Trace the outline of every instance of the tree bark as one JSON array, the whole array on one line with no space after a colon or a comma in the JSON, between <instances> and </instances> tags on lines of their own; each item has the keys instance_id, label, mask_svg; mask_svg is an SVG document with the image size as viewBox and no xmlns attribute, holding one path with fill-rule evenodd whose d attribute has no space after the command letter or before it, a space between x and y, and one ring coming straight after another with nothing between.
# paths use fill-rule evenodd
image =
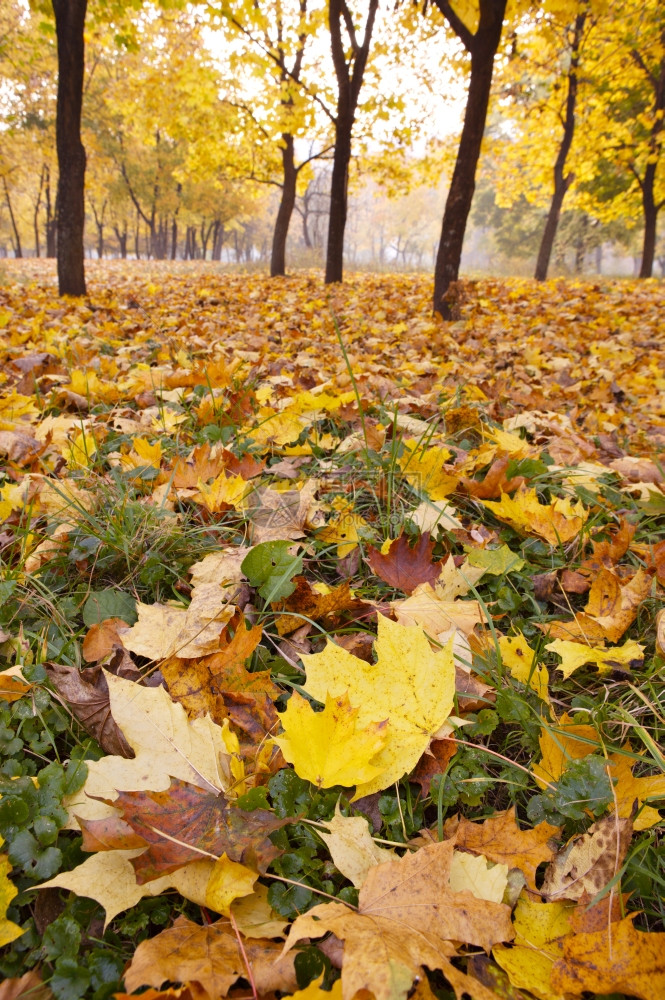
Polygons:
<instances>
[{"instance_id":1,"label":"tree bark","mask_svg":"<svg viewBox=\"0 0 665 1000\"><path fill-rule=\"evenodd\" d=\"M57 242L56 237L56 220L52 212L50 177L50 167L46 164L45 169L46 173L45 178L46 183L45 192L46 219L45 222L46 244L46 254L47 258L55 258L57 253L56 246Z\"/></svg>"},{"instance_id":2,"label":"tree bark","mask_svg":"<svg viewBox=\"0 0 665 1000\"><path fill-rule=\"evenodd\" d=\"M475 177L484 131L491 88L494 59L500 41L507 0L479 0L479 23L475 33L471 33L454 11L447 0L434 0L438 8L465 46L471 57L471 71L463 127L451 184L444 211L441 236L435 266L433 308L445 319L451 319L451 308L445 297L451 285L458 277L465 231L475 188Z\"/></svg>"},{"instance_id":3,"label":"tree bark","mask_svg":"<svg viewBox=\"0 0 665 1000\"><path fill-rule=\"evenodd\" d=\"M81 117L84 69L84 27L88 0L52 0L56 26L58 65L57 107L56 116L56 143L59 171L56 205L57 229L57 262L59 294L79 296L86 294L84 266L84 186L86 155L81 139Z\"/></svg>"},{"instance_id":4,"label":"tree bark","mask_svg":"<svg viewBox=\"0 0 665 1000\"><path fill-rule=\"evenodd\" d=\"M358 41L353 25L352 15L345 0L329 0L329 25L331 40L331 50L338 91L335 125L335 144L331 185L330 206L325 277L325 284L343 281L344 236L347 214L348 192L348 176L351 153L352 132L361 88L368 57L379 0L369 0L369 4L362 43ZM347 59L346 48L342 34L342 21L346 27L352 54Z\"/></svg>"},{"instance_id":5,"label":"tree bark","mask_svg":"<svg viewBox=\"0 0 665 1000\"><path fill-rule=\"evenodd\" d=\"M273 234L270 271L271 277L284 276L286 271L286 245L288 232L296 198L297 172L295 164L294 143L294 135L285 132L282 136L283 145L281 149L283 176L280 202Z\"/></svg>"},{"instance_id":6,"label":"tree bark","mask_svg":"<svg viewBox=\"0 0 665 1000\"><path fill-rule=\"evenodd\" d=\"M553 170L554 178L554 191L540 245L534 277L537 281L546 279L564 198L567 191L574 179L573 173L564 174L566 160L572 144L575 128L575 111L578 87L579 50L587 14L586 8L577 15L574 23L570 65L567 75L568 86L565 111L563 135Z\"/></svg>"},{"instance_id":7,"label":"tree bark","mask_svg":"<svg viewBox=\"0 0 665 1000\"><path fill-rule=\"evenodd\" d=\"M5 195L5 199L9 213L13 234L14 252L16 258L23 258L21 241L14 214L6 178L3 175L3 183Z\"/></svg>"},{"instance_id":8,"label":"tree bark","mask_svg":"<svg viewBox=\"0 0 665 1000\"><path fill-rule=\"evenodd\" d=\"M661 204L656 204L654 194L654 187L657 164L649 163L646 168L645 173L641 186L644 223L644 229L642 255L638 278L648 278L652 276L655 256L658 214Z\"/></svg>"}]
</instances>

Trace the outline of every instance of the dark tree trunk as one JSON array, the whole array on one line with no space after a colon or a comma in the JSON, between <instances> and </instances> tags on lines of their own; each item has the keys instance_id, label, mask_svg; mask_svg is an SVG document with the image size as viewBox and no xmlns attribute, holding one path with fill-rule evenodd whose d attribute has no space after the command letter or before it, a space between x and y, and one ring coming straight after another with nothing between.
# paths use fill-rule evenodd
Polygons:
<instances>
[{"instance_id":1,"label":"dark tree trunk","mask_svg":"<svg viewBox=\"0 0 665 1000\"><path fill-rule=\"evenodd\" d=\"M177 214L174 214L171 225L171 239L170 260L176 260L177 254L178 231Z\"/></svg>"},{"instance_id":2,"label":"dark tree trunk","mask_svg":"<svg viewBox=\"0 0 665 1000\"><path fill-rule=\"evenodd\" d=\"M480 0L478 29L472 34L453 10L448 0L433 0L471 55L471 71L463 127L451 184L444 212L441 236L435 266L433 308L445 319L451 319L451 308L445 297L451 285L458 277L466 226L475 188L475 177L484 131L491 88L494 59L500 41L507 0Z\"/></svg>"},{"instance_id":3,"label":"dark tree trunk","mask_svg":"<svg viewBox=\"0 0 665 1000\"><path fill-rule=\"evenodd\" d=\"M654 186L657 164L648 163L642 183L642 199L644 222L644 229L642 255L639 273L639 278L648 278L652 276L655 256L658 211L661 206L656 204L654 196Z\"/></svg>"},{"instance_id":4,"label":"dark tree trunk","mask_svg":"<svg viewBox=\"0 0 665 1000\"><path fill-rule=\"evenodd\" d=\"M572 172L565 176L565 163L572 144L575 128L575 111L578 87L579 49L587 13L586 8L577 15L574 25L570 65L567 75L568 86L562 139L554 166L554 191L540 245L534 277L537 281L546 279L564 198L567 191L574 179Z\"/></svg>"},{"instance_id":5,"label":"dark tree trunk","mask_svg":"<svg viewBox=\"0 0 665 1000\"><path fill-rule=\"evenodd\" d=\"M5 195L5 199L7 206L10 218L13 234L14 253L16 258L23 258L21 241L14 214L10 196L9 189L7 184L6 177L3 176L3 183Z\"/></svg>"},{"instance_id":6,"label":"dark tree trunk","mask_svg":"<svg viewBox=\"0 0 665 1000\"><path fill-rule=\"evenodd\" d=\"M56 124L56 143L59 172L56 206L57 226L57 262L59 294L80 296L86 293L84 266L84 185L86 156L80 133L84 69L84 27L88 0L52 0L55 17L58 59L58 78Z\"/></svg>"},{"instance_id":7,"label":"dark tree trunk","mask_svg":"<svg viewBox=\"0 0 665 1000\"><path fill-rule=\"evenodd\" d=\"M343 278L344 237L347 217L348 193L348 176L351 154L353 118L344 120L338 116L335 128L335 147L330 192L330 211L327 246L325 283L341 282Z\"/></svg>"},{"instance_id":8,"label":"dark tree trunk","mask_svg":"<svg viewBox=\"0 0 665 1000\"><path fill-rule=\"evenodd\" d=\"M289 227L296 199L297 170L295 165L294 144L294 138L292 134L285 133L281 136L283 144L281 149L283 174L280 203L273 234L270 271L271 277L284 276L286 269L286 245Z\"/></svg>"},{"instance_id":9,"label":"dark tree trunk","mask_svg":"<svg viewBox=\"0 0 665 1000\"><path fill-rule=\"evenodd\" d=\"M45 196L46 218L45 222L46 240L46 254L47 258L56 258L56 220L52 212L51 192L50 181L50 168L47 164L45 167Z\"/></svg>"},{"instance_id":10,"label":"dark tree trunk","mask_svg":"<svg viewBox=\"0 0 665 1000\"><path fill-rule=\"evenodd\" d=\"M367 62L379 0L369 0L369 4L362 43L358 41L353 25L353 17L345 0L329 0L328 6L332 56L338 91L335 124L335 144L331 185L330 208L326 261L325 284L342 281L343 275L344 236L347 214L348 188L348 174L351 155L351 140L360 91ZM347 57L347 49L342 32L343 22L349 36L351 55Z\"/></svg>"},{"instance_id":11,"label":"dark tree trunk","mask_svg":"<svg viewBox=\"0 0 665 1000\"><path fill-rule=\"evenodd\" d=\"M46 172L46 166L44 163L40 176L39 188L33 216L33 225L35 241L35 255L37 259L41 256L41 252L39 228L39 211L41 206L42 194L44 187Z\"/></svg>"},{"instance_id":12,"label":"dark tree trunk","mask_svg":"<svg viewBox=\"0 0 665 1000\"><path fill-rule=\"evenodd\" d=\"M114 231L118 241L121 258L123 260L127 258L127 246L128 236L126 224L124 230L121 232L118 226L114 226Z\"/></svg>"},{"instance_id":13,"label":"dark tree trunk","mask_svg":"<svg viewBox=\"0 0 665 1000\"><path fill-rule=\"evenodd\" d=\"M212 260L220 263L225 237L225 228L221 220L216 220L213 238Z\"/></svg>"}]
</instances>

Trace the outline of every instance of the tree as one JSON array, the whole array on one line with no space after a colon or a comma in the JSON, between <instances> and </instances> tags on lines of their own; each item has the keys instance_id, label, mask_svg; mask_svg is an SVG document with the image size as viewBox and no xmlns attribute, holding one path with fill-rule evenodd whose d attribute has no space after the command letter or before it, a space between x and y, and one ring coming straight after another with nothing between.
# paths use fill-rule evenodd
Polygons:
<instances>
[{"instance_id":1,"label":"tree","mask_svg":"<svg viewBox=\"0 0 665 1000\"><path fill-rule=\"evenodd\" d=\"M306 49L318 32L322 21L322 7L308 0L276 3L269 12L258 5L239 4L221 7L220 14L249 45L251 59L247 59L247 49L236 49L230 56L241 77L247 63L262 75L261 94L249 100L240 95L236 99L237 106L246 112L246 126L252 137L255 151L261 154L261 162L252 164L251 179L280 187L280 197L272 238L270 276L283 276L286 271L286 243L298 192L298 181L311 163L327 156L331 149L326 131L317 125L317 112L322 112L326 120L333 120L328 105L306 73ZM296 155L296 142L307 135L310 140L310 154L299 161ZM278 150L279 170L275 163L275 146ZM317 133L315 142L311 133Z\"/></svg>"},{"instance_id":2,"label":"tree","mask_svg":"<svg viewBox=\"0 0 665 1000\"><path fill-rule=\"evenodd\" d=\"M567 34L570 39L570 55L568 68L566 74L566 86L567 90L562 118L563 130L558 152L553 169L553 194L539 249L534 277L538 280L544 280L547 276L549 264L562 206L567 191L574 179L574 173L565 173L566 161L572 145L575 129L577 92L578 92L578 72L581 44L588 12L588 1L583 0L583 4L576 17L571 29Z\"/></svg>"},{"instance_id":3,"label":"tree","mask_svg":"<svg viewBox=\"0 0 665 1000\"><path fill-rule=\"evenodd\" d=\"M369 0L361 41L358 36L352 12L345 0L329 0L329 25L332 57L337 86L337 102L334 122L335 132L335 143L330 192L330 216L328 232L325 278L326 284L341 281L343 276L344 235L347 217L349 166L351 158L352 136L361 87L369 53L378 4L378 0Z\"/></svg>"},{"instance_id":4,"label":"tree","mask_svg":"<svg viewBox=\"0 0 665 1000\"><path fill-rule=\"evenodd\" d=\"M507 0L479 0L477 28L473 33L447 0L434 0L435 4L470 56L470 73L463 127L443 217L440 241L435 264L433 309L445 319L451 319L451 308L445 297L451 285L458 277L465 232L475 188L475 178L487 116L495 57L501 38Z\"/></svg>"},{"instance_id":5,"label":"tree","mask_svg":"<svg viewBox=\"0 0 665 1000\"><path fill-rule=\"evenodd\" d=\"M88 0L52 0L56 29L58 61L58 80L56 126L56 145L59 171L56 204L57 230L57 262L59 295L86 295L84 265L84 226L85 218L84 191L86 155L81 138L81 122L84 70L84 28Z\"/></svg>"}]
</instances>

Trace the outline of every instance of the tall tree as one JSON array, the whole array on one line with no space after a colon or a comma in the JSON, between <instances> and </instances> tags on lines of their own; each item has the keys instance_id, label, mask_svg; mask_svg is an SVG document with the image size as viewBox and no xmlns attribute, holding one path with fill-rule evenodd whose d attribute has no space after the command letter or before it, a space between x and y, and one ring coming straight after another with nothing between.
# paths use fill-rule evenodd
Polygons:
<instances>
[{"instance_id":1,"label":"tall tree","mask_svg":"<svg viewBox=\"0 0 665 1000\"><path fill-rule=\"evenodd\" d=\"M563 129L560 143L553 169L553 193L539 249L534 276L537 280L546 280L551 255L564 199L567 191L574 179L572 171L566 174L566 161L572 145L575 131L578 84L578 72L580 57L580 49L588 13L588 1L584 0L582 5L568 34L570 41L570 57L566 77L566 96L562 119Z\"/></svg>"},{"instance_id":2,"label":"tall tree","mask_svg":"<svg viewBox=\"0 0 665 1000\"><path fill-rule=\"evenodd\" d=\"M344 237L347 215L349 167L351 159L353 126L355 122L360 92L367 63L378 6L378 0L369 0L361 40L356 29L352 12L345 0L329 0L328 11L332 59L337 83L337 102L334 122L335 132L335 143L330 194L330 216L328 232L325 278L326 284L341 281L343 276Z\"/></svg>"},{"instance_id":3,"label":"tall tree","mask_svg":"<svg viewBox=\"0 0 665 1000\"><path fill-rule=\"evenodd\" d=\"M56 29L58 61L58 79L56 125L56 145L59 171L56 204L57 228L57 262L59 294L81 296L86 294L84 263L84 228L85 216L84 193L86 154L81 138L81 118L85 61L84 52L84 30L87 6L87 0L52 0Z\"/></svg>"},{"instance_id":4,"label":"tall tree","mask_svg":"<svg viewBox=\"0 0 665 1000\"><path fill-rule=\"evenodd\" d=\"M445 319L451 319L451 306L445 297L452 283L458 278L465 232L475 188L475 178L487 116L495 57L501 38L507 0L479 0L477 28L473 32L453 8L449 0L434 0L434 3L470 56L470 74L462 132L442 222L441 236L435 265L433 309Z\"/></svg>"},{"instance_id":5,"label":"tall tree","mask_svg":"<svg viewBox=\"0 0 665 1000\"><path fill-rule=\"evenodd\" d=\"M246 126L252 138L256 155L252 167L251 179L279 187L279 204L273 231L270 270L272 277L286 274L286 251L287 239L298 192L299 179L313 161L327 156L331 148L326 128L319 128L316 121L317 113L321 111L328 127L333 116L311 74L307 74L306 50L319 31L322 21L322 6L310 0L278 0L268 11L257 4L223 3L218 14L239 32L241 39L248 43L252 58L248 61L246 47L230 54L237 71L241 90L243 65L259 63L264 84L261 94L250 100L238 96L238 105L246 111ZM310 140L310 154L299 160L296 154L297 143L307 135ZM275 153L278 149L279 166L276 170ZM216 12L214 0L211 9Z\"/></svg>"}]
</instances>

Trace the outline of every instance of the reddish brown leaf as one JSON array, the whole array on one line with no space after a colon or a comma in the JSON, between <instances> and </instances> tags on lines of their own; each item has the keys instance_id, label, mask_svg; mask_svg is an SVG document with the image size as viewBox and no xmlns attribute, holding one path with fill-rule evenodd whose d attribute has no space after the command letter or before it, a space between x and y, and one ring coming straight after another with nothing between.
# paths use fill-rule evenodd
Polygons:
<instances>
[{"instance_id":1,"label":"reddish brown leaf","mask_svg":"<svg viewBox=\"0 0 665 1000\"><path fill-rule=\"evenodd\" d=\"M111 715L107 682L100 666L85 668L80 671L75 667L52 663L45 665L48 675L52 683L68 704L72 712L85 728L97 741L106 753L131 759L135 755Z\"/></svg>"},{"instance_id":2,"label":"reddish brown leaf","mask_svg":"<svg viewBox=\"0 0 665 1000\"><path fill-rule=\"evenodd\" d=\"M305 623L304 618L316 621L325 621L327 631L338 623L342 614L349 611L363 612L368 610L368 606L351 595L349 582L345 582L334 588L328 593L322 594L315 591L308 580L302 576L293 578L297 588L286 600L275 606L275 610L292 613L279 615L274 622L280 635L287 635L301 627Z\"/></svg>"},{"instance_id":3,"label":"reddish brown leaf","mask_svg":"<svg viewBox=\"0 0 665 1000\"><path fill-rule=\"evenodd\" d=\"M263 872L280 851L268 840L269 833L293 821L292 817L280 820L271 812L261 809L247 812L230 803L221 795L217 795L178 779L171 779L171 786L163 792L143 791L131 792L121 791L110 804L120 812L121 822L114 827L112 820L93 821L85 825L89 836L112 843L114 838L129 838L128 826L149 849L132 860L138 883L143 884L204 857L219 857L225 852L229 858Z\"/></svg>"},{"instance_id":4,"label":"reddish brown leaf","mask_svg":"<svg viewBox=\"0 0 665 1000\"><path fill-rule=\"evenodd\" d=\"M583 594L587 592L590 587L590 583L581 573L567 569L562 571L560 583L562 588L566 593Z\"/></svg>"},{"instance_id":5,"label":"reddish brown leaf","mask_svg":"<svg viewBox=\"0 0 665 1000\"><path fill-rule=\"evenodd\" d=\"M482 481L478 481L464 477L459 480L461 484L472 497L484 499L500 498L502 494L512 492L520 488L525 482L524 478L520 476L507 480L506 473L510 460L510 455L504 455L493 462Z\"/></svg>"},{"instance_id":6,"label":"reddish brown leaf","mask_svg":"<svg viewBox=\"0 0 665 1000\"><path fill-rule=\"evenodd\" d=\"M410 780L421 785L423 797L429 794L431 782L435 776L444 774L450 761L457 751L457 744L453 741L448 739L432 740L428 751L421 758L416 768L410 776Z\"/></svg>"},{"instance_id":7,"label":"reddish brown leaf","mask_svg":"<svg viewBox=\"0 0 665 1000\"><path fill-rule=\"evenodd\" d=\"M123 648L123 644L118 632L119 628L129 629L129 624L121 619L117 618L109 618L91 627L86 635L82 645L82 656L88 662L97 662L108 656L117 648Z\"/></svg>"},{"instance_id":8,"label":"reddish brown leaf","mask_svg":"<svg viewBox=\"0 0 665 1000\"><path fill-rule=\"evenodd\" d=\"M410 547L408 536L403 534L391 543L388 553L384 555L376 548L368 546L367 561L373 572L391 586L410 594L419 585L426 582L434 585L441 571L443 565L442 561L434 563L431 558L434 546L427 531L419 537L414 546Z\"/></svg>"}]
</instances>

